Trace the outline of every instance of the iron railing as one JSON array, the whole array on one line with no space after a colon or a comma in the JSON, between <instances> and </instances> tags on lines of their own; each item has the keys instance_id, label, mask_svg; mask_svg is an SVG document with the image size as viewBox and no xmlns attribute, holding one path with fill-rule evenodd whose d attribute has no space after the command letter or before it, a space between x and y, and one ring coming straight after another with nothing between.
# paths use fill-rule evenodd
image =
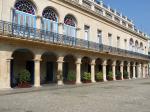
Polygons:
<instances>
[{"instance_id":1,"label":"iron railing","mask_svg":"<svg viewBox=\"0 0 150 112\"><path fill-rule=\"evenodd\" d=\"M0 21L0 35L5 35L12 38L19 38L36 41L45 42L51 44L65 45L68 46L78 48L76 47L83 49L91 50L93 51L105 53L109 53L117 56L118 55L125 57L139 58L146 59L150 59L150 56L146 55L131 51L126 50L105 45L90 41L89 41L82 39L71 37L64 35L52 32L39 29L28 27L23 26L19 25L9 22L4 21Z\"/></svg>"}]
</instances>

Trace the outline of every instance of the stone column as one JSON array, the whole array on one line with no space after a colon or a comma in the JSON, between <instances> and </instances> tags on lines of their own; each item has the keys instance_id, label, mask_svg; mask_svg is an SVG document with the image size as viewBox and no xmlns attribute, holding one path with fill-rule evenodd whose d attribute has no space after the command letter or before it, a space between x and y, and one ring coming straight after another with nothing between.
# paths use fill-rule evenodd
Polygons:
<instances>
[{"instance_id":1,"label":"stone column","mask_svg":"<svg viewBox=\"0 0 150 112\"><path fill-rule=\"evenodd\" d=\"M113 61L112 67L113 73L113 80L116 80L116 61Z\"/></svg>"},{"instance_id":2,"label":"stone column","mask_svg":"<svg viewBox=\"0 0 150 112\"><path fill-rule=\"evenodd\" d=\"M133 79L136 79L135 68L135 61L133 64Z\"/></svg>"},{"instance_id":3,"label":"stone column","mask_svg":"<svg viewBox=\"0 0 150 112\"><path fill-rule=\"evenodd\" d=\"M11 69L11 62L12 58L6 60L7 64L7 68L6 73L7 73L5 77L4 76L5 81L4 79L5 82L2 83L5 83L5 88L7 89L11 88L10 81L11 83L10 79Z\"/></svg>"},{"instance_id":4,"label":"stone column","mask_svg":"<svg viewBox=\"0 0 150 112\"><path fill-rule=\"evenodd\" d=\"M137 77L140 78L141 78L141 64L138 64L137 67Z\"/></svg>"},{"instance_id":5,"label":"stone column","mask_svg":"<svg viewBox=\"0 0 150 112\"><path fill-rule=\"evenodd\" d=\"M124 80L123 73L123 69L124 63L125 62L121 61L120 66L121 78L123 80Z\"/></svg>"},{"instance_id":6,"label":"stone column","mask_svg":"<svg viewBox=\"0 0 150 112\"><path fill-rule=\"evenodd\" d=\"M58 57L57 64L58 62L58 68L57 75L57 79L59 79L57 83L59 85L63 85L63 64L64 60L63 62L64 57L63 56L59 56L61 57Z\"/></svg>"},{"instance_id":7,"label":"stone column","mask_svg":"<svg viewBox=\"0 0 150 112\"><path fill-rule=\"evenodd\" d=\"M36 25L38 29L41 29L40 25L41 27L41 21L42 17L39 15L35 16L37 17L36 20Z\"/></svg>"},{"instance_id":8,"label":"stone column","mask_svg":"<svg viewBox=\"0 0 150 112\"><path fill-rule=\"evenodd\" d=\"M130 70L130 62L128 62L127 66L128 78L131 79Z\"/></svg>"},{"instance_id":9,"label":"stone column","mask_svg":"<svg viewBox=\"0 0 150 112\"><path fill-rule=\"evenodd\" d=\"M64 34L63 29L63 23L61 23L63 22L59 23L58 30L59 34Z\"/></svg>"},{"instance_id":10,"label":"stone column","mask_svg":"<svg viewBox=\"0 0 150 112\"><path fill-rule=\"evenodd\" d=\"M97 82L95 80L95 60L94 58L91 62L91 79L92 83L93 83Z\"/></svg>"},{"instance_id":11,"label":"stone column","mask_svg":"<svg viewBox=\"0 0 150 112\"><path fill-rule=\"evenodd\" d=\"M42 60L38 59L35 59L34 62L34 87L41 87L40 82L40 61Z\"/></svg>"},{"instance_id":12,"label":"stone column","mask_svg":"<svg viewBox=\"0 0 150 112\"><path fill-rule=\"evenodd\" d=\"M106 72L107 60L103 60L102 67L103 65L103 81L106 82L107 81L106 76Z\"/></svg>"},{"instance_id":13,"label":"stone column","mask_svg":"<svg viewBox=\"0 0 150 112\"><path fill-rule=\"evenodd\" d=\"M143 75L142 73L144 79L145 77L145 65L143 63L142 69L143 67L142 71Z\"/></svg>"},{"instance_id":14,"label":"stone column","mask_svg":"<svg viewBox=\"0 0 150 112\"><path fill-rule=\"evenodd\" d=\"M81 58L77 58L76 65L76 84L81 84Z\"/></svg>"}]
</instances>

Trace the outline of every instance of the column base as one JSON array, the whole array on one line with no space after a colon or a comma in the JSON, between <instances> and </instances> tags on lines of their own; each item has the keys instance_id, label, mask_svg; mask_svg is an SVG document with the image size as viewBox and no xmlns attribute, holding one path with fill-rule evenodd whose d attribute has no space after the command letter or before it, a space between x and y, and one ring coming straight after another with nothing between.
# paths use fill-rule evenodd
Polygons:
<instances>
[{"instance_id":1,"label":"column base","mask_svg":"<svg viewBox=\"0 0 150 112\"><path fill-rule=\"evenodd\" d=\"M40 85L34 85L35 88L39 88L43 86Z\"/></svg>"},{"instance_id":2,"label":"column base","mask_svg":"<svg viewBox=\"0 0 150 112\"><path fill-rule=\"evenodd\" d=\"M92 83L96 83L95 79L94 81L93 79Z\"/></svg>"},{"instance_id":3,"label":"column base","mask_svg":"<svg viewBox=\"0 0 150 112\"><path fill-rule=\"evenodd\" d=\"M63 81L59 81L58 80L57 85L60 86L64 85Z\"/></svg>"},{"instance_id":4,"label":"column base","mask_svg":"<svg viewBox=\"0 0 150 112\"><path fill-rule=\"evenodd\" d=\"M103 82L107 82L109 80L103 80Z\"/></svg>"},{"instance_id":5,"label":"column base","mask_svg":"<svg viewBox=\"0 0 150 112\"><path fill-rule=\"evenodd\" d=\"M76 85L78 85L82 84L82 82L76 82Z\"/></svg>"}]
</instances>

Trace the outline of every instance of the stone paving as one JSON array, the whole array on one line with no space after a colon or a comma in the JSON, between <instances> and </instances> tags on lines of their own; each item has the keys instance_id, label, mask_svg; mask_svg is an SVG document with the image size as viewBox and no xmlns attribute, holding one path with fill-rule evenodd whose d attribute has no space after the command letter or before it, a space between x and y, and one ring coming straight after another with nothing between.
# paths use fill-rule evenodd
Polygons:
<instances>
[{"instance_id":1,"label":"stone paving","mask_svg":"<svg viewBox=\"0 0 150 112\"><path fill-rule=\"evenodd\" d=\"M56 89L58 88L44 87L43 88L36 91L32 91L24 90L25 93L21 92L16 92L16 93L13 91L20 91L18 90L13 90L12 95L10 90L9 94L5 94L4 90L0 92L4 94L0 94L0 112L150 112L150 79L139 79L137 80L133 80L117 81L102 83L91 84L75 87L77 86L67 86L60 88Z\"/></svg>"}]
</instances>

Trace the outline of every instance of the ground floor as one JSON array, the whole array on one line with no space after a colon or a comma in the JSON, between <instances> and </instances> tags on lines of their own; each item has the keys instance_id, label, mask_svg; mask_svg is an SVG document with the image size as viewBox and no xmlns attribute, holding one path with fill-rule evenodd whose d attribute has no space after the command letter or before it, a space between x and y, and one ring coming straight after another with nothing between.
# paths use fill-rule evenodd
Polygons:
<instances>
[{"instance_id":1,"label":"ground floor","mask_svg":"<svg viewBox=\"0 0 150 112\"><path fill-rule=\"evenodd\" d=\"M112 82L102 83L98 83L86 85L84 85L77 87L73 86L69 86L69 88L65 86L63 88L59 89L55 88L55 89L50 86L45 87L38 89L40 91L36 91L32 92L32 91L28 92L28 88L24 90L24 93L20 93L16 94L17 93L7 95L3 94L1 94L2 90L0 93L0 111L3 112L57 112L92 112L94 109L94 112L127 112L149 112L150 108L150 79L138 79L136 80L116 81ZM10 93L15 91L19 91L20 89L19 90L9 91ZM35 96L34 98L32 97Z\"/></svg>"},{"instance_id":2,"label":"ground floor","mask_svg":"<svg viewBox=\"0 0 150 112\"><path fill-rule=\"evenodd\" d=\"M97 80L96 74L101 73L102 73L102 81L109 81L110 79L110 75L112 75L112 80L118 80L131 79L144 78L148 77L148 61L147 61L140 59L134 59L134 57L122 57L118 55L115 56L108 53L102 53L85 50L75 48L59 46L57 45L53 45L39 44L21 41L9 42L8 40L1 43L0 44L0 88L2 89L9 88L13 88L17 86L18 84L18 80L17 76L19 75L21 70L25 69L29 71L31 75L30 76L30 84L31 84L36 87L40 87L44 84L50 84L57 83L58 85L62 85L66 84L68 80L69 74L74 75L75 79L74 77L75 84L79 84L84 83L84 81L83 74L88 73L90 74L90 82L94 83L100 80ZM120 77L118 79L118 75L119 73Z\"/></svg>"}]
</instances>

